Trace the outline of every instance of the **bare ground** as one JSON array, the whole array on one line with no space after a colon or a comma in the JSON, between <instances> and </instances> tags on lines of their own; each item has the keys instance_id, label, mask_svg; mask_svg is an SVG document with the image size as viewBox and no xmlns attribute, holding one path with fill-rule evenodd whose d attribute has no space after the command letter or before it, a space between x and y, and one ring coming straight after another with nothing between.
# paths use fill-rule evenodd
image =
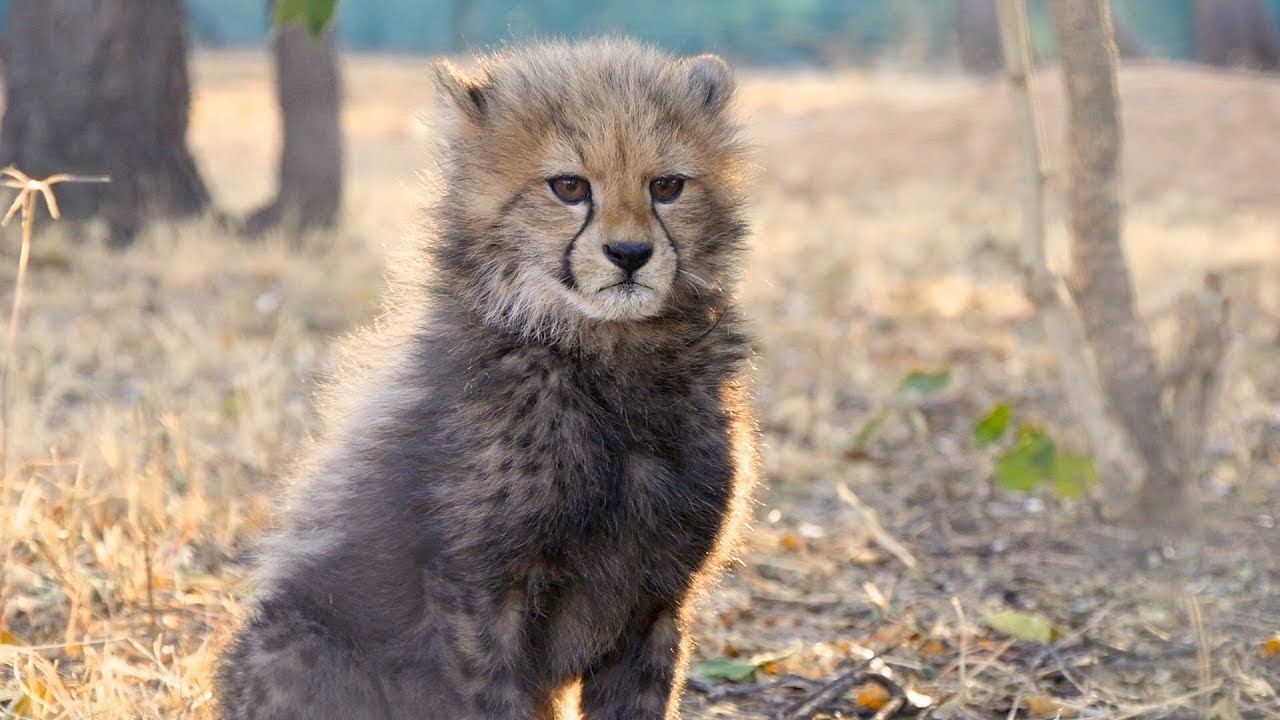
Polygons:
<instances>
[{"instance_id":1,"label":"bare ground","mask_svg":"<svg viewBox=\"0 0 1280 720\"><path fill-rule=\"evenodd\" d=\"M1016 137L1000 85L890 73L747 72L741 97L762 169L754 212L757 234L742 301L757 326L760 402L768 480L743 562L709 598L698 619L698 661L782 655L739 683L698 678L687 695L685 717L862 717L918 714L954 717L1280 717L1280 216L1280 80L1164 65L1126 67L1121 79L1127 137L1127 242L1144 313L1166 340L1178 299L1210 270L1222 273L1233 301L1233 349L1225 400L1212 428L1213 463L1200 483L1201 520L1176 547L1152 547L1095 518L1092 504L1002 491L992 482L993 452L974 447L971 425L992 403L1010 401L1018 415L1048 427L1065 448L1084 449L1033 317L1017 288ZM310 392L331 367L330 340L376 313L384 258L410 235L422 193L412 173L429 164L429 140L413 116L430 98L424 61L358 56L347 61L350 188L343 230L294 250L278 239L247 247L206 221L154 228L137 249L118 255L101 249L94 230L55 229L37 239L11 389L10 470L0 497L0 709L37 717L208 718L210 660L241 607L244 553L270 519L272 483L315 429ZM269 194L277 138L266 63L256 55L198 55L191 143L222 208L246 211ZM1014 640L989 626L992 614L1012 609L1042 618L1053 628L1050 642ZM1051 162L1060 167L1061 95L1051 70L1040 91ZM946 368L948 387L923 399L903 400L895 391L906 372ZM12 294L17 234L9 229L0 276L5 298ZM1054 202L1050 232L1056 262L1066 258L1060 211ZM886 418L861 452L851 452L859 429L883 410Z\"/></svg>"}]
</instances>

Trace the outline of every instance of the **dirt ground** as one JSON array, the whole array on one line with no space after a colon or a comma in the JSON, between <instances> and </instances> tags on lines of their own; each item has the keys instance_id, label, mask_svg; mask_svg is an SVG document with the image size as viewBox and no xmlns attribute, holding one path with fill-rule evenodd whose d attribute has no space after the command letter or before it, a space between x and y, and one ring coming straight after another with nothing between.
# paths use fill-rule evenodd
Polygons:
<instances>
[{"instance_id":1,"label":"dirt ground","mask_svg":"<svg viewBox=\"0 0 1280 720\"><path fill-rule=\"evenodd\" d=\"M893 72L745 71L740 100L761 169L753 211L756 233L741 302L755 325L767 480L742 562L706 600L695 627L699 642L685 718L915 717L1280 718L1280 272L1280 78L1141 64L1122 70L1128 249L1143 311L1166 352L1179 297L1218 271L1232 299L1232 346L1224 398L1210 430L1211 461L1199 486L1199 520L1163 549L1096 518L1094 506L1041 490L1028 495L1000 490L992 479L995 452L973 442L973 422L998 401L1049 430L1065 449L1085 450L1035 318L1018 288L1017 135L999 82ZM295 249L278 238L247 246L206 220L155 228L130 252L107 252L96 229L56 228L37 237L10 386L9 471L0 494L0 717L207 718L211 659L242 606L245 552L270 520L273 485L315 429L311 392L332 366L331 340L376 315L386 255L411 244L424 189L414 173L430 166L430 138L415 117L431 98L425 59L354 57L346 61L349 184L343 228ZM269 196L278 135L265 56L202 52L195 59L192 146L221 210L242 214ZM1039 80L1050 170L1061 168L1062 99L1051 68ZM1059 177L1049 185L1051 259L1066 266ZM897 391L908 372L945 370L946 386L922 398ZM0 277L5 306L13 291L18 234L5 229ZM1011 617L1032 618L1044 640L1018 639L995 627ZM859 446L859 432L875 417L885 418Z\"/></svg>"}]
</instances>

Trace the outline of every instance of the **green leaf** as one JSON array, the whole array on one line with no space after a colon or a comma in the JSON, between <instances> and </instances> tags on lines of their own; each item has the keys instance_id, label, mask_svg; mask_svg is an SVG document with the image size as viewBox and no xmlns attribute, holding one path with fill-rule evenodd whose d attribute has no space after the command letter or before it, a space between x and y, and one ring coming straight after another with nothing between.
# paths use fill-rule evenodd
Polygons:
<instances>
[{"instance_id":1,"label":"green leaf","mask_svg":"<svg viewBox=\"0 0 1280 720\"><path fill-rule=\"evenodd\" d=\"M711 683L727 681L742 682L753 679L756 672L766 665L786 658L798 651L799 645L784 652L757 655L748 659L736 658L720 658L708 660L694 664L690 669L690 676L704 682Z\"/></svg>"},{"instance_id":2,"label":"green leaf","mask_svg":"<svg viewBox=\"0 0 1280 720\"><path fill-rule=\"evenodd\" d=\"M1022 641L1047 643L1052 641L1054 633L1053 625L1043 616L1011 610L1006 610L991 614L986 619L988 626L1001 633Z\"/></svg>"},{"instance_id":3,"label":"green leaf","mask_svg":"<svg viewBox=\"0 0 1280 720\"><path fill-rule=\"evenodd\" d=\"M903 394L914 394L922 396L933 394L942 389L948 384L950 376L950 369L944 369L936 372L913 371L904 378L899 388L899 392Z\"/></svg>"},{"instance_id":4,"label":"green leaf","mask_svg":"<svg viewBox=\"0 0 1280 720\"><path fill-rule=\"evenodd\" d=\"M866 452L866 448L873 434L886 419L888 415L887 412L880 411L866 420L859 429L852 442L851 448L851 452L858 453Z\"/></svg>"},{"instance_id":5,"label":"green leaf","mask_svg":"<svg viewBox=\"0 0 1280 720\"><path fill-rule=\"evenodd\" d=\"M1047 436L1047 433L1039 426L1029 423L1019 423L1015 430L1015 440L1021 442L1029 439L1043 437Z\"/></svg>"},{"instance_id":6,"label":"green leaf","mask_svg":"<svg viewBox=\"0 0 1280 720\"><path fill-rule=\"evenodd\" d=\"M1050 476L1051 484L1055 491L1065 498L1073 500L1083 500L1091 488L1098 484L1097 468L1088 456L1066 453L1060 453L1055 456Z\"/></svg>"},{"instance_id":7,"label":"green leaf","mask_svg":"<svg viewBox=\"0 0 1280 720\"><path fill-rule=\"evenodd\" d=\"M1011 406L1007 403L1000 403L993 408L975 424L973 432L975 441L979 447L985 447L998 441L1004 436L1012 417Z\"/></svg>"},{"instance_id":8,"label":"green leaf","mask_svg":"<svg viewBox=\"0 0 1280 720\"><path fill-rule=\"evenodd\" d=\"M313 36L318 36L325 28L332 18L336 8L337 0L277 0L275 18L277 26L281 27L296 21L302 21Z\"/></svg>"},{"instance_id":9,"label":"green leaf","mask_svg":"<svg viewBox=\"0 0 1280 720\"><path fill-rule=\"evenodd\" d=\"M1016 444L998 457L996 468L996 478L999 485L1005 489L1026 492L1032 490L1045 479L1051 476L1057 453L1053 441L1039 428L1029 425L1023 425L1018 428Z\"/></svg>"},{"instance_id":10,"label":"green leaf","mask_svg":"<svg viewBox=\"0 0 1280 720\"><path fill-rule=\"evenodd\" d=\"M695 664L690 671L691 676L704 682L721 682L726 681L741 682L751 680L759 666L758 664L748 661L726 658L717 658Z\"/></svg>"}]
</instances>

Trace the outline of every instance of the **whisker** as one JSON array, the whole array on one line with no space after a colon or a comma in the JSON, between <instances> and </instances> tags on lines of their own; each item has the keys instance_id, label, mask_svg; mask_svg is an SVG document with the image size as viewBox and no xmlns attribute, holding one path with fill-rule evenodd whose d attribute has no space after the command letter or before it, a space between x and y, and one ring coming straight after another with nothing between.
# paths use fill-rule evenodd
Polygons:
<instances>
[{"instance_id":1,"label":"whisker","mask_svg":"<svg viewBox=\"0 0 1280 720\"><path fill-rule=\"evenodd\" d=\"M689 286L694 290L695 296L700 297L699 287L710 290L712 287L705 279L688 270L682 268L678 271L687 278Z\"/></svg>"}]
</instances>

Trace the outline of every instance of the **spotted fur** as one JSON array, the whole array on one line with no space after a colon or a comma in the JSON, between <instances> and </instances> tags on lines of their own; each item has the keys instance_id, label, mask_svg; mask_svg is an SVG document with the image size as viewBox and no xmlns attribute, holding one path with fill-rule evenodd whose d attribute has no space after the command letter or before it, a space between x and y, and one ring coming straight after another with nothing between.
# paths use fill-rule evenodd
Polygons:
<instances>
[{"instance_id":1,"label":"spotted fur","mask_svg":"<svg viewBox=\"0 0 1280 720\"><path fill-rule=\"evenodd\" d=\"M327 411L329 426L287 496L281 527L264 542L252 612L225 652L217 682L226 719L343 718L538 719L581 715L591 720L675 719L688 655L690 604L731 554L754 478L756 435L746 403L748 344L730 299L746 229L742 217L743 151L728 108L733 86L728 65L715 57L677 58L626 40L600 40L577 44L553 43L482 58L472 73L441 63L436 75L449 128L442 154L443 195L432 212L424 263L398 300L394 317L353 347L358 368L340 382ZM606 244L648 243L652 257L631 276L607 258ZM571 205L558 198L547 181L566 174L590 181L590 201ZM685 190L674 202L655 202L648 188L655 177L682 177Z\"/></svg>"}]
</instances>

